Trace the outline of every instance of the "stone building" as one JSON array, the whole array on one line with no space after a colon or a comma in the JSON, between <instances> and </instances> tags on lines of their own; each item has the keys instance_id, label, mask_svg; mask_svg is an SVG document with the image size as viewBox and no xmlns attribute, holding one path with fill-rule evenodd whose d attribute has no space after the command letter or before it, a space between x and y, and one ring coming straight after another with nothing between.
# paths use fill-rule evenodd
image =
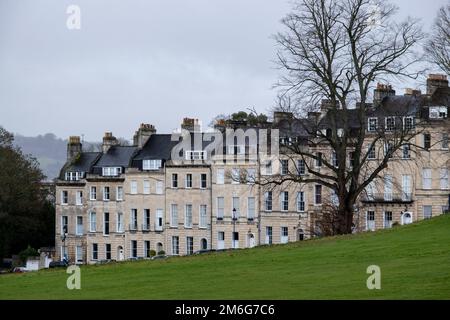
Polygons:
<instances>
[{"instance_id":1,"label":"stone building","mask_svg":"<svg viewBox=\"0 0 450 320\"><path fill-rule=\"evenodd\" d=\"M154 254L187 255L202 250L254 247L258 245L284 243L304 240L319 234L315 221L323 210L323 204L329 200L334 201L332 192L319 184L285 183L275 186L265 186L254 182L262 178L294 171L307 176L309 166L326 172L319 160L306 164L293 155L275 151L274 146L280 141L280 146L308 136L302 125L303 119L294 119L290 113L275 112L273 121L251 126L243 122L219 122L216 133L201 132L198 120L185 118L177 134L159 134L153 125L142 124L134 134L132 146L121 146L110 131L105 134L100 152L83 152L80 137L70 137L67 148L67 160L56 183L56 254L59 259L66 257L72 263L95 263L103 261L149 258ZM450 157L448 146L448 136L450 131L448 82L445 76L431 75L427 82L427 93L423 94L416 90L407 90L405 95L397 95L390 86L379 85L375 91L373 104L367 106L367 135L381 127L387 130L399 121L404 126L413 126L418 133L410 143L393 156L381 177L361 194L355 220L355 231L375 230L392 227L393 223L406 224L434 216L448 211L450 189L448 172ZM305 145L317 154L332 160L332 150L325 144ZM324 101L320 112L310 113L307 117L319 117L326 128L328 102ZM368 166L376 161L386 147L380 144L369 157Z\"/></svg>"}]
</instances>

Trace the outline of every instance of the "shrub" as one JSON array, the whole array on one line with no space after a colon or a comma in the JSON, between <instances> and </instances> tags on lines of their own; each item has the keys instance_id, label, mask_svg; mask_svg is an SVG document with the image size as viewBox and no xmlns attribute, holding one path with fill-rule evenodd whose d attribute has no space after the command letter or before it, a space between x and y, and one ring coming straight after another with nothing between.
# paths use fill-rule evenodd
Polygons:
<instances>
[{"instance_id":1,"label":"shrub","mask_svg":"<svg viewBox=\"0 0 450 320\"><path fill-rule=\"evenodd\" d=\"M22 263L25 264L28 258L28 257L32 257L39 256L39 254L37 250L28 245L28 247L20 252L19 255L19 257Z\"/></svg>"},{"instance_id":2,"label":"shrub","mask_svg":"<svg viewBox=\"0 0 450 320\"><path fill-rule=\"evenodd\" d=\"M396 222L393 222L392 227L396 227L401 225L400 224L398 221L394 221Z\"/></svg>"},{"instance_id":3,"label":"shrub","mask_svg":"<svg viewBox=\"0 0 450 320\"><path fill-rule=\"evenodd\" d=\"M156 255L156 251L154 250L150 250L150 257L152 257Z\"/></svg>"},{"instance_id":4,"label":"shrub","mask_svg":"<svg viewBox=\"0 0 450 320\"><path fill-rule=\"evenodd\" d=\"M162 250L158 252L158 255L165 255L165 251L163 250Z\"/></svg>"}]
</instances>

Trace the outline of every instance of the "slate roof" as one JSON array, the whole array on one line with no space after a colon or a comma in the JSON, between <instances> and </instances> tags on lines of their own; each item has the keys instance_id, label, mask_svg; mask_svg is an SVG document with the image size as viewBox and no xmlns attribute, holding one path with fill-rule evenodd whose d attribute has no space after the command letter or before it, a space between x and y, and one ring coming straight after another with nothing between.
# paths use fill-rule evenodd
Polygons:
<instances>
[{"instance_id":1,"label":"slate roof","mask_svg":"<svg viewBox=\"0 0 450 320\"><path fill-rule=\"evenodd\" d=\"M179 142L177 141L171 141L171 134L153 134L146 143L140 151L136 155L133 160L156 159L166 160L170 159L171 153L172 148Z\"/></svg>"},{"instance_id":2,"label":"slate roof","mask_svg":"<svg viewBox=\"0 0 450 320\"><path fill-rule=\"evenodd\" d=\"M98 160L102 153L100 152L82 152L73 162L67 163L64 165L60 173L60 178L63 179L64 177L65 172L90 172L95 162Z\"/></svg>"},{"instance_id":3,"label":"slate roof","mask_svg":"<svg viewBox=\"0 0 450 320\"><path fill-rule=\"evenodd\" d=\"M127 167L130 165L131 159L138 148L134 146L113 146L104 154L102 154L100 158L94 166L95 167L109 167L107 166Z\"/></svg>"}]
</instances>

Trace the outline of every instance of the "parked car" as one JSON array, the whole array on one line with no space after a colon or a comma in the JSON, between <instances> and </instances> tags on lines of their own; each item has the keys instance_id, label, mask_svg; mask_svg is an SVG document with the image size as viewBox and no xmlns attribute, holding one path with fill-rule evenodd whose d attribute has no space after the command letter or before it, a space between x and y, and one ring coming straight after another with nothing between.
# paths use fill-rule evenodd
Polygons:
<instances>
[{"instance_id":1,"label":"parked car","mask_svg":"<svg viewBox=\"0 0 450 320\"><path fill-rule=\"evenodd\" d=\"M49 268L65 267L69 265L68 264L66 261L53 261L49 263Z\"/></svg>"},{"instance_id":2,"label":"parked car","mask_svg":"<svg viewBox=\"0 0 450 320\"><path fill-rule=\"evenodd\" d=\"M165 259L169 257L165 255L157 255L151 258L151 260Z\"/></svg>"}]
</instances>

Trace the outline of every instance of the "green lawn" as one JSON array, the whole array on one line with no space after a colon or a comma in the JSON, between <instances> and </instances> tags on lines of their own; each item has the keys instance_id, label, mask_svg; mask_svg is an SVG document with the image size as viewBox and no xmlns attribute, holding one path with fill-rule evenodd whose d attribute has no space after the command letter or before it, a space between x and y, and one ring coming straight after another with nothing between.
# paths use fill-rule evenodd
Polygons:
<instances>
[{"instance_id":1,"label":"green lawn","mask_svg":"<svg viewBox=\"0 0 450 320\"><path fill-rule=\"evenodd\" d=\"M337 237L289 244L188 257L180 257L164 260L118 263L106 265L86 266L81 267L81 290L67 290L66 285L67 275L64 270L48 270L25 274L13 274L0 276L0 299L450 299L450 214L430 220L389 230L350 236ZM381 290L368 290L366 286L366 268L370 265L378 265L381 269Z\"/></svg>"}]
</instances>

